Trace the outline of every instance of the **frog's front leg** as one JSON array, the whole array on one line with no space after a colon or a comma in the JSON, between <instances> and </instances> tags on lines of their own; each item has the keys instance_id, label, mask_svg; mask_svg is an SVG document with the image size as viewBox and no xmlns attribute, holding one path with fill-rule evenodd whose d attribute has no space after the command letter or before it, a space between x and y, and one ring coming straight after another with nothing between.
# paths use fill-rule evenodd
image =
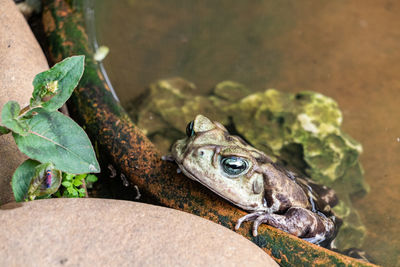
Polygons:
<instances>
[{"instance_id":1,"label":"frog's front leg","mask_svg":"<svg viewBox=\"0 0 400 267\"><path fill-rule=\"evenodd\" d=\"M257 237L258 228L260 224L265 223L272 226L294 235L303 238L312 243L319 243L333 234L334 228L334 222L329 218L322 214L315 213L307 209L299 207L292 207L286 211L286 213L282 215L263 212L260 211L248 214L239 219L235 228L238 229L243 221L254 221L253 228L253 235Z\"/></svg>"}]
</instances>

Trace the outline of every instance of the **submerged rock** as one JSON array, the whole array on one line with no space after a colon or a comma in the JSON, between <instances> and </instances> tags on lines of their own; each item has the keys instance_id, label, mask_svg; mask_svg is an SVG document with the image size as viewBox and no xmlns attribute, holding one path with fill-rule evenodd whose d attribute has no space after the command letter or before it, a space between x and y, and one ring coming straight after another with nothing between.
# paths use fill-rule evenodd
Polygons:
<instances>
[{"instance_id":1,"label":"submerged rock","mask_svg":"<svg viewBox=\"0 0 400 267\"><path fill-rule=\"evenodd\" d=\"M362 150L362 145L340 130L342 115L336 102L332 99L316 92L306 91L297 94L281 92L274 89L253 93L244 85L231 81L225 81L217 84L212 92L207 95L201 95L195 85L181 78L173 78L152 83L146 93L132 102L128 107L128 111L137 124L163 152L167 153L170 146L176 140L185 136L186 125L198 114L202 114L227 126L230 131L240 135L257 148L306 174L315 181L333 188L337 191L340 201L334 209L336 213L343 221L342 225L335 243L339 249L361 246L366 231L356 210L352 206L350 197L365 195L369 189L363 178L363 171L358 158Z\"/></svg>"},{"instance_id":2,"label":"submerged rock","mask_svg":"<svg viewBox=\"0 0 400 267\"><path fill-rule=\"evenodd\" d=\"M176 140L185 136L185 131L187 123L191 121L196 114L205 114L224 124L228 122L225 113L217 103L227 101L199 95L198 90L194 84L180 78L170 78L172 79L162 80L155 83L151 84L146 92L130 104L127 109L134 121L144 132L160 149L163 153L167 153L171 144Z\"/></svg>"}]
</instances>

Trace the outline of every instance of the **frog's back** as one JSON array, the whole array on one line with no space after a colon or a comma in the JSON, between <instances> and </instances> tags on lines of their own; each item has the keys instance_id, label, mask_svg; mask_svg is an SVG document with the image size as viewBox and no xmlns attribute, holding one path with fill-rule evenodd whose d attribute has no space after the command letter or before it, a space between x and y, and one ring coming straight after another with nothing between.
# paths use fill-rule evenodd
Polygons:
<instances>
[{"instance_id":1,"label":"frog's back","mask_svg":"<svg viewBox=\"0 0 400 267\"><path fill-rule=\"evenodd\" d=\"M265 194L264 196L266 200L268 208L273 212L283 213L287 210L292 207L299 207L309 209L312 207L308 197L306 193L300 185L295 182L295 177L291 178L291 177L287 175L286 171L279 166L277 166L273 163L268 163L271 165L266 168L263 168Z\"/></svg>"},{"instance_id":2,"label":"frog's back","mask_svg":"<svg viewBox=\"0 0 400 267\"><path fill-rule=\"evenodd\" d=\"M327 216L332 216L331 206L332 208L338 203L338 199L334 190L325 186L316 183L310 179L306 177L299 174L299 172L293 171L286 167L285 167L278 163L273 163L274 167L279 171L280 171L285 178L295 184L298 191L299 187L303 193L301 197L302 201L305 194L308 203L307 207L314 212L318 211L323 213Z\"/></svg>"}]
</instances>

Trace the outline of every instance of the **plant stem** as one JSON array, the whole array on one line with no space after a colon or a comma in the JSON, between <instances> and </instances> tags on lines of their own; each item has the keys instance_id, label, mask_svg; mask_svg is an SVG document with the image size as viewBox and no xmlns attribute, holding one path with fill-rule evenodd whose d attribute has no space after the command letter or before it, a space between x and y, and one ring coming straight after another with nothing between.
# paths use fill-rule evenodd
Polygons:
<instances>
[{"instance_id":1,"label":"plant stem","mask_svg":"<svg viewBox=\"0 0 400 267\"><path fill-rule=\"evenodd\" d=\"M20 117L30 110L31 108L29 104L28 106L27 106L22 109L21 110L19 114L19 118Z\"/></svg>"},{"instance_id":2,"label":"plant stem","mask_svg":"<svg viewBox=\"0 0 400 267\"><path fill-rule=\"evenodd\" d=\"M85 198L88 198L88 193L86 185L86 176L83 180L83 182L81 186L79 187L84 188L85 192Z\"/></svg>"}]
</instances>

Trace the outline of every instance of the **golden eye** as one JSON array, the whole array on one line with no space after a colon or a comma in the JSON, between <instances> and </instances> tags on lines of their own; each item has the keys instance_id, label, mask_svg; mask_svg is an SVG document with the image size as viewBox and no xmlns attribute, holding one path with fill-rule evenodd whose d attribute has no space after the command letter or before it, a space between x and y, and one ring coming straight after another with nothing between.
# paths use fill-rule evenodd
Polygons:
<instances>
[{"instance_id":1,"label":"golden eye","mask_svg":"<svg viewBox=\"0 0 400 267\"><path fill-rule=\"evenodd\" d=\"M227 157L222 157L220 163L224 172L230 176L235 177L239 176L240 175L248 169L248 161L240 157L233 156L229 156Z\"/></svg>"}]
</instances>

